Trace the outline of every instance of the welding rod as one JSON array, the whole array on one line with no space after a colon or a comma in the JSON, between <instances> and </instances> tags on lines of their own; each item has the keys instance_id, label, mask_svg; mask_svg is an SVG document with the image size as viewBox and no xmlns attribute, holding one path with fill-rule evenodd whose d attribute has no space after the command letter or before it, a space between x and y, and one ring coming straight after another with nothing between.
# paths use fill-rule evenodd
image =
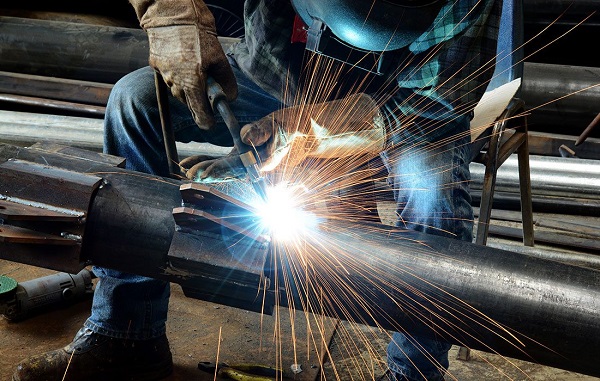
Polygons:
<instances>
[{"instance_id":1,"label":"welding rod","mask_svg":"<svg viewBox=\"0 0 600 381\"><path fill-rule=\"evenodd\" d=\"M155 85L160 119L165 150L167 158L169 170L172 177L176 178L181 175L181 170L179 166L179 161L173 127L172 127L170 111L168 103L168 94L169 90L167 85L164 81L161 74L157 71L155 71Z\"/></svg>"},{"instance_id":2,"label":"welding rod","mask_svg":"<svg viewBox=\"0 0 600 381\"><path fill-rule=\"evenodd\" d=\"M591 133L594 128L600 123L600 113L599 113L586 128L581 134L578 138L575 144L575 146L577 146L584 142Z\"/></svg>"},{"instance_id":3,"label":"welding rod","mask_svg":"<svg viewBox=\"0 0 600 381\"><path fill-rule=\"evenodd\" d=\"M219 112L228 128L233 139L234 145L238 152L241 160L246 170L255 191L263 200L266 200L266 186L265 179L260 174L257 159L252 146L246 144L242 141L240 136L241 128L235 116L226 100L226 96L221 86L213 78L209 77L207 81L207 89L208 97L214 112Z\"/></svg>"}]
</instances>

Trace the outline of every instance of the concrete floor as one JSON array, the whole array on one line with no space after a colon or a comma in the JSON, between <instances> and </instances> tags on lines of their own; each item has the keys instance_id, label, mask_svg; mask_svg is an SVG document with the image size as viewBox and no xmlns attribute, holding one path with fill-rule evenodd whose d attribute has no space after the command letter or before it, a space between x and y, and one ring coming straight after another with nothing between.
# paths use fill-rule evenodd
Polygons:
<instances>
[{"instance_id":1,"label":"concrete floor","mask_svg":"<svg viewBox=\"0 0 600 381\"><path fill-rule=\"evenodd\" d=\"M381 375L385 368L385 353L389 332L379 331L369 326L358 326L343 322L311 315L308 324L303 316L295 316L293 336L290 327L290 316L283 310L277 318L192 299L185 297L178 285L173 284L169 311L168 332L175 363L175 372L168 380L213 380L215 376L197 370L197 364L201 361L255 362L278 366L284 370L284 379L307 380L371 380ZM63 346L68 343L88 316L91 303L89 299L69 306L45 312L18 322L0 319L0 380L9 380L16 364L24 357ZM456 360L457 348L453 346L450 357L450 368L446 380L478 381L485 380L540 380L591 381L600 379L475 351L471 361ZM5 274L20 282L56 272L48 270L0 260L0 274ZM301 364L302 373L293 374L290 369L292 364ZM322 335L315 328L320 325L325 328Z\"/></svg>"}]
</instances>

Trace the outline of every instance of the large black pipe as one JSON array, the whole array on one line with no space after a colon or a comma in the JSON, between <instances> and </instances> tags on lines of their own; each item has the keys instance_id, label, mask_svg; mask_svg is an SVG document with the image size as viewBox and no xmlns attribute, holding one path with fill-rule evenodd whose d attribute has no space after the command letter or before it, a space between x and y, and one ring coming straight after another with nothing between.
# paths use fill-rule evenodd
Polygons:
<instances>
[{"instance_id":1,"label":"large black pipe","mask_svg":"<svg viewBox=\"0 0 600 381\"><path fill-rule=\"evenodd\" d=\"M523 0L523 5L525 20L526 23L534 23L547 25L551 22L556 22L561 24L576 25L589 16L587 24L600 25L600 14L598 11L598 2L595 0Z\"/></svg>"},{"instance_id":2,"label":"large black pipe","mask_svg":"<svg viewBox=\"0 0 600 381\"><path fill-rule=\"evenodd\" d=\"M148 65L148 43L146 33L140 29L67 22L0 16L0 51L2 51L0 62L0 70L22 73L107 83L114 83L124 75L138 68Z\"/></svg>"},{"instance_id":3,"label":"large black pipe","mask_svg":"<svg viewBox=\"0 0 600 381\"><path fill-rule=\"evenodd\" d=\"M85 24L59 21L39 20L0 16L0 71L5 71L97 82L113 83L126 74L148 64L148 43L146 33L140 29ZM532 130L579 134L598 113L597 106L600 102L600 86L578 93L577 91L600 83L600 68L525 62L521 97L531 114L529 118ZM233 40L221 38L224 48ZM565 126L571 127L569 131L565 131ZM38 94L22 94L36 96Z\"/></svg>"},{"instance_id":4,"label":"large black pipe","mask_svg":"<svg viewBox=\"0 0 600 381\"><path fill-rule=\"evenodd\" d=\"M524 68L521 96L525 101L526 107L531 113L528 117L528 122L531 130L546 131L552 127L555 133L579 135L592 120L600 113L600 68L565 65L556 65L526 62ZM596 129L594 136L600 136L600 129Z\"/></svg>"},{"instance_id":5,"label":"large black pipe","mask_svg":"<svg viewBox=\"0 0 600 381\"><path fill-rule=\"evenodd\" d=\"M410 232L402 232L380 225L349 225L326 223L313 235L304 238L301 252L272 243L272 251L278 276L270 274L271 283L275 288L286 268L294 276L291 289L282 289L283 295L295 296L293 307L387 328L440 336L453 343L595 376L600 376L600 366L597 361L600 355L600 273L593 270L440 237ZM174 207L181 204L178 189L180 182L42 152L0 145L0 164L12 157L94 174L105 179L90 205L82 253L94 262L104 266L192 285L189 277L181 277L182 270L168 272L167 254L175 229L171 214ZM212 254L216 262L225 253L208 251L208 261ZM289 300L284 297L279 301L284 304ZM198 239L199 251L204 242ZM248 273L256 273L256 269L248 269Z\"/></svg>"},{"instance_id":6,"label":"large black pipe","mask_svg":"<svg viewBox=\"0 0 600 381\"><path fill-rule=\"evenodd\" d=\"M321 231L306 239L303 252L288 252L285 261L296 280L295 284L300 291L297 304L317 306L317 312L391 329L437 336L459 345L600 377L600 366L597 361L600 342L600 275L598 271L440 237L373 226L342 225L336 223L323 226Z\"/></svg>"}]
</instances>

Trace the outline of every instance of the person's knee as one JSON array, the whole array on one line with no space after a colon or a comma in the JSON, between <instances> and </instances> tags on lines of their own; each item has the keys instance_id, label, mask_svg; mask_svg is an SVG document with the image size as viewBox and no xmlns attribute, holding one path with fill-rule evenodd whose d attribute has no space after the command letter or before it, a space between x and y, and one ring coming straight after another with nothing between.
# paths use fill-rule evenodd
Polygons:
<instances>
[{"instance_id":1,"label":"person's knee","mask_svg":"<svg viewBox=\"0 0 600 381\"><path fill-rule=\"evenodd\" d=\"M131 112L137 109L140 109L156 102L156 94L154 89L152 72L146 68L135 71L124 76L115 83L111 91L107 104L107 113L122 112Z\"/></svg>"}]
</instances>

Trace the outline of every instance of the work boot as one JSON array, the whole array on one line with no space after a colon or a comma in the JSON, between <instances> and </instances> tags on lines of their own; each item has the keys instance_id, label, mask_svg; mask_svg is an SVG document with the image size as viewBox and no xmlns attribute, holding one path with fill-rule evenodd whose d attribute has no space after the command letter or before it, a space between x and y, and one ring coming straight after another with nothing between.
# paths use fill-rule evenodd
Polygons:
<instances>
[{"instance_id":1,"label":"work boot","mask_svg":"<svg viewBox=\"0 0 600 381\"><path fill-rule=\"evenodd\" d=\"M13 381L62 381L76 381L83 380L87 381L98 380L108 381L125 380L147 381L162 379L172 373L172 357L166 335L155 339L138 341L123 339L116 339L98 334L86 328L82 328L75 337L72 343L61 349L28 358L19 364L13 376Z\"/></svg>"}]
</instances>

